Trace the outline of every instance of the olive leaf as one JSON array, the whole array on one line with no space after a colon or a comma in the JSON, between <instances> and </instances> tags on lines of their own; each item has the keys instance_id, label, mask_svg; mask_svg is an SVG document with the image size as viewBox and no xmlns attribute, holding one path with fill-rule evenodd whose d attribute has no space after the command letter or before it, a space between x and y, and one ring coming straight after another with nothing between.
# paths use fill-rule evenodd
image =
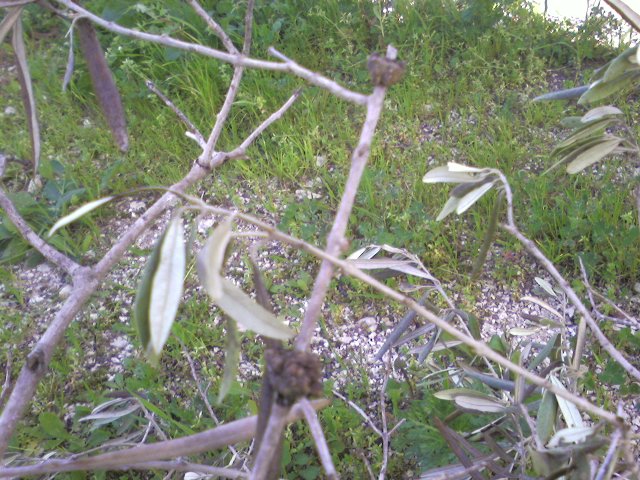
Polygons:
<instances>
[{"instance_id":1,"label":"olive leaf","mask_svg":"<svg viewBox=\"0 0 640 480\"><path fill-rule=\"evenodd\" d=\"M58 220L53 226L48 233L48 237L51 237L56 231L65 226L73 222L88 213L106 203L117 197L114 196L110 196L99 199L90 202L80 207L74 211Z\"/></svg>"},{"instance_id":2,"label":"olive leaf","mask_svg":"<svg viewBox=\"0 0 640 480\"><path fill-rule=\"evenodd\" d=\"M236 322L232 318L226 317L226 323L227 327L226 338L224 366L223 375L218 394L217 403L220 404L224 399L228 393L236 378L239 365L240 355L240 342Z\"/></svg>"},{"instance_id":3,"label":"olive leaf","mask_svg":"<svg viewBox=\"0 0 640 480\"><path fill-rule=\"evenodd\" d=\"M176 316L183 290L186 260L186 254L184 242L184 229L180 215L176 215L171 221L155 247L146 265L142 279L139 285L134 308L136 322L140 339L148 358L155 363L158 359L165 344Z\"/></svg>"},{"instance_id":4,"label":"olive leaf","mask_svg":"<svg viewBox=\"0 0 640 480\"><path fill-rule=\"evenodd\" d=\"M259 334L272 338L285 340L293 336L294 332L273 314L258 304L239 288L221 274L225 259L225 253L232 237L232 219L228 219L218 225L199 253L196 262L199 279L205 290L210 297L223 312L244 327Z\"/></svg>"},{"instance_id":5,"label":"olive leaf","mask_svg":"<svg viewBox=\"0 0 640 480\"><path fill-rule=\"evenodd\" d=\"M125 116L120 95L106 60L95 30L91 22L85 18L81 18L76 23L81 49L86 60L94 91L118 147L123 152L128 151L128 136Z\"/></svg>"}]
</instances>

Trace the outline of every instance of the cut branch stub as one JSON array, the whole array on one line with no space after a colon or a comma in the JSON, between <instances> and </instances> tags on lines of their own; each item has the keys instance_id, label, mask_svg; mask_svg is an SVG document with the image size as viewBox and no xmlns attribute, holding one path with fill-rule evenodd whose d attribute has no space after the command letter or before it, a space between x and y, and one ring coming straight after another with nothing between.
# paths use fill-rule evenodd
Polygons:
<instances>
[{"instance_id":1,"label":"cut branch stub","mask_svg":"<svg viewBox=\"0 0 640 480\"><path fill-rule=\"evenodd\" d=\"M316 355L309 352L294 350L287 350L283 348L274 348L265 350L265 357L269 380L277 395L277 401L283 405L291 405L299 398L303 396L318 396L322 394L322 378L321 363Z\"/></svg>"},{"instance_id":2,"label":"cut branch stub","mask_svg":"<svg viewBox=\"0 0 640 480\"><path fill-rule=\"evenodd\" d=\"M374 85L388 87L400 81L404 75L406 66L405 62L384 57L378 53L374 53L369 56L367 66L371 76L372 82Z\"/></svg>"},{"instance_id":3,"label":"cut branch stub","mask_svg":"<svg viewBox=\"0 0 640 480\"><path fill-rule=\"evenodd\" d=\"M129 145L126 121L120 95L106 60L95 30L90 21L83 18L76 22L81 47L90 75L95 93L115 141L122 152L128 151Z\"/></svg>"}]
</instances>

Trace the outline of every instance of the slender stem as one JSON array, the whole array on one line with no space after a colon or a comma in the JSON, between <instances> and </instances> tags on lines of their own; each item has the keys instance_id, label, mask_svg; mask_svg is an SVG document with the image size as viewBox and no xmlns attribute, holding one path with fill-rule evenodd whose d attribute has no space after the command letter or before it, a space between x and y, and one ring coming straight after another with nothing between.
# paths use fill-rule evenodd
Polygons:
<instances>
[{"instance_id":1,"label":"slender stem","mask_svg":"<svg viewBox=\"0 0 640 480\"><path fill-rule=\"evenodd\" d=\"M23 238L49 261L73 277L77 273L83 269L83 267L56 249L49 245L36 234L21 216L4 190L0 187L0 205Z\"/></svg>"},{"instance_id":2,"label":"slender stem","mask_svg":"<svg viewBox=\"0 0 640 480\"><path fill-rule=\"evenodd\" d=\"M200 473L214 476L218 478L243 479L248 478L248 474L234 469L217 467L206 465L182 461L151 461L130 465L126 465L121 468L124 470L168 470Z\"/></svg>"},{"instance_id":3,"label":"slender stem","mask_svg":"<svg viewBox=\"0 0 640 480\"><path fill-rule=\"evenodd\" d=\"M239 52L231 40L222 28L204 9L197 0L188 0L188 2L197 14L204 19L210 29L217 35L229 53L234 54L238 54Z\"/></svg>"},{"instance_id":4,"label":"slender stem","mask_svg":"<svg viewBox=\"0 0 640 480\"><path fill-rule=\"evenodd\" d=\"M342 99L360 105L365 105L367 101L367 96L350 90L331 80L326 77L305 68L293 62L273 62L249 58L242 55L236 55L224 52L208 47L175 39L169 36L151 34L123 27L113 22L107 21L69 0L55 0L56 2L85 17L105 29L117 34L166 46L196 53L234 65L251 68L284 72L289 72L304 79L314 85L327 90Z\"/></svg>"},{"instance_id":5,"label":"slender stem","mask_svg":"<svg viewBox=\"0 0 640 480\"><path fill-rule=\"evenodd\" d=\"M257 453L252 473L250 477L251 480L266 480L271 469L274 454L278 450L279 438L283 435L283 431L290 409L275 402L272 405L268 421L259 450Z\"/></svg>"},{"instance_id":6,"label":"slender stem","mask_svg":"<svg viewBox=\"0 0 640 480\"><path fill-rule=\"evenodd\" d=\"M546 269L566 294L568 298L575 307L578 313L582 316L600 344L609 354L616 361L632 376L637 380L640 380L640 371L636 368L617 350L600 329L592 316L584 304L567 281L560 273L555 266L542 252L536 245L519 230L514 221L513 208L513 199L511 190L507 180L502 173L498 173L504 186L507 200L507 224L500 226L506 231L515 237L524 247L529 253L537 259L541 266Z\"/></svg>"},{"instance_id":7,"label":"slender stem","mask_svg":"<svg viewBox=\"0 0 640 480\"><path fill-rule=\"evenodd\" d=\"M84 470L105 470L121 468L125 466L195 454L225 447L232 444L249 440L254 436L257 420L256 415L239 420L234 421L200 433L172 440L163 441L98 455L71 459L57 459L41 461L37 465L0 468L0 478L7 477L23 477L29 475L41 475L47 473ZM301 405L295 404L283 419L284 424L291 423L304 417ZM326 399L311 401L313 408L325 408L330 402Z\"/></svg>"},{"instance_id":8,"label":"slender stem","mask_svg":"<svg viewBox=\"0 0 640 480\"><path fill-rule=\"evenodd\" d=\"M339 477L333 463L327 442L317 415L307 398L302 398L299 403L302 408L303 412L316 446L316 448L326 475L331 480L337 480Z\"/></svg>"},{"instance_id":9,"label":"slender stem","mask_svg":"<svg viewBox=\"0 0 640 480\"><path fill-rule=\"evenodd\" d=\"M386 91L386 87L376 86L367 103L367 111L365 121L362 128L358 144L352 154L351 167L339 207L334 220L333 225L328 237L326 250L328 254L335 257L339 256L346 246L345 232L362 176L369 157L373 136L382 111ZM323 261L315 280L300 332L296 339L295 346L299 351L307 349L311 341L334 271L334 265L328 261Z\"/></svg>"}]
</instances>

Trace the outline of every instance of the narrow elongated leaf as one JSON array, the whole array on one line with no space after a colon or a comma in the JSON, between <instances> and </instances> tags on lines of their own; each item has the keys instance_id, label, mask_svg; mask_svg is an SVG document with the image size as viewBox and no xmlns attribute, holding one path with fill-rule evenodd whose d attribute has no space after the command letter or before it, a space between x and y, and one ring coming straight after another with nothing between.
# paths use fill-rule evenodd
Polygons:
<instances>
[{"instance_id":1,"label":"narrow elongated leaf","mask_svg":"<svg viewBox=\"0 0 640 480\"><path fill-rule=\"evenodd\" d=\"M464 183L457 186L450 192L450 195L458 198L462 198L472 191L488 183L495 181L496 179L495 175L487 175L481 179L476 182L470 183Z\"/></svg>"},{"instance_id":2,"label":"narrow elongated leaf","mask_svg":"<svg viewBox=\"0 0 640 480\"><path fill-rule=\"evenodd\" d=\"M596 145L597 145L612 138L615 138L610 135L605 134L592 138L588 138L583 140L572 146L562 150L561 152L556 152L563 156L543 173L546 174L560 165L567 163L575 159L579 155Z\"/></svg>"},{"instance_id":3,"label":"narrow elongated leaf","mask_svg":"<svg viewBox=\"0 0 640 480\"><path fill-rule=\"evenodd\" d=\"M347 257L347 260L364 259L369 259L373 258L376 254L380 252L381 248L380 246L370 245L359 249L354 252Z\"/></svg>"},{"instance_id":4,"label":"narrow elongated leaf","mask_svg":"<svg viewBox=\"0 0 640 480\"><path fill-rule=\"evenodd\" d=\"M543 396L536 418L536 429L539 438L543 445L550 439L553 434L557 416L557 409L558 405L556 399L555 394L545 389Z\"/></svg>"},{"instance_id":5,"label":"narrow elongated leaf","mask_svg":"<svg viewBox=\"0 0 640 480\"><path fill-rule=\"evenodd\" d=\"M581 141L586 139L594 134L603 130L607 127L614 123L619 123L619 120L615 118L606 118L592 122L576 131L556 146L551 155L556 155L560 153L568 147L575 145Z\"/></svg>"},{"instance_id":6,"label":"narrow elongated leaf","mask_svg":"<svg viewBox=\"0 0 640 480\"><path fill-rule=\"evenodd\" d=\"M579 411L575 405L562 397L556 396L556 398L566 424L568 428L579 427L583 427L584 425L582 418ZM555 387L565 390L567 390L562 383L557 377L550 375L549 380Z\"/></svg>"},{"instance_id":7,"label":"narrow elongated leaf","mask_svg":"<svg viewBox=\"0 0 640 480\"><path fill-rule=\"evenodd\" d=\"M232 219L229 218L219 223L197 256L196 263L197 270L200 281L206 291L214 301L218 299L223 294L221 281L222 269L225 259L225 253L232 237Z\"/></svg>"},{"instance_id":8,"label":"narrow elongated leaf","mask_svg":"<svg viewBox=\"0 0 640 480\"><path fill-rule=\"evenodd\" d=\"M504 412L508 407L492 397L475 395L471 396L463 395L459 395L454 398L454 402L459 406L465 409L486 413L497 413Z\"/></svg>"},{"instance_id":9,"label":"narrow elongated leaf","mask_svg":"<svg viewBox=\"0 0 640 480\"><path fill-rule=\"evenodd\" d=\"M582 127L584 124L582 121L582 117L574 116L570 116L562 119L560 123L563 127L568 128L574 129Z\"/></svg>"},{"instance_id":10,"label":"narrow elongated leaf","mask_svg":"<svg viewBox=\"0 0 640 480\"><path fill-rule=\"evenodd\" d=\"M110 70L106 62L105 56L92 23L87 19L81 18L77 22L78 35L82 51L85 58L92 82L94 91L117 145L122 152L127 152L129 144L126 121L120 95Z\"/></svg>"},{"instance_id":11,"label":"narrow elongated leaf","mask_svg":"<svg viewBox=\"0 0 640 480\"><path fill-rule=\"evenodd\" d=\"M589 86L579 86L579 87L551 92L536 97L531 101L538 102L543 101L562 100L576 98L580 96L588 90Z\"/></svg>"},{"instance_id":12,"label":"narrow elongated leaf","mask_svg":"<svg viewBox=\"0 0 640 480\"><path fill-rule=\"evenodd\" d=\"M472 173L451 171L447 166L439 166L431 170L424 175L423 180L424 183L469 183L478 181L478 176Z\"/></svg>"},{"instance_id":13,"label":"narrow elongated leaf","mask_svg":"<svg viewBox=\"0 0 640 480\"><path fill-rule=\"evenodd\" d=\"M535 277L534 279L539 286L548 294L553 297L557 297L557 295L554 290L550 283L546 280L539 277Z\"/></svg>"},{"instance_id":14,"label":"narrow elongated leaf","mask_svg":"<svg viewBox=\"0 0 640 480\"><path fill-rule=\"evenodd\" d=\"M267 337L283 340L289 339L294 335L293 331L273 314L262 307L252 300L248 295L226 278L221 277L222 289L222 295L214 301L222 311L230 317L246 328Z\"/></svg>"},{"instance_id":15,"label":"narrow elongated leaf","mask_svg":"<svg viewBox=\"0 0 640 480\"><path fill-rule=\"evenodd\" d=\"M453 172L474 173L480 173L488 171L485 169L459 164L455 162L448 162L447 166L449 171Z\"/></svg>"},{"instance_id":16,"label":"narrow elongated leaf","mask_svg":"<svg viewBox=\"0 0 640 480\"><path fill-rule=\"evenodd\" d=\"M144 269L143 274L139 283L134 304L134 318L140 341L144 350L147 351L150 344L150 324L149 320L151 292L153 284L153 278L155 274L160 256L160 250L162 242L162 236L157 243L148 259Z\"/></svg>"},{"instance_id":17,"label":"narrow elongated leaf","mask_svg":"<svg viewBox=\"0 0 640 480\"><path fill-rule=\"evenodd\" d=\"M186 254L184 242L184 230L181 216L176 215L169 224L164 234L160 245L158 261L153 277L150 294L149 309L149 326L150 340L146 350L153 360L159 356L168 337L175 318L182 295L186 262Z\"/></svg>"},{"instance_id":18,"label":"narrow elongated leaf","mask_svg":"<svg viewBox=\"0 0 640 480\"><path fill-rule=\"evenodd\" d=\"M40 151L41 149L39 124L37 118L37 113L35 101L26 53L21 17L19 16L13 26L13 33L12 44L15 54L18 77L21 87L21 92L30 134L32 147L32 158L34 174L37 174L40 158Z\"/></svg>"},{"instance_id":19,"label":"narrow elongated leaf","mask_svg":"<svg viewBox=\"0 0 640 480\"><path fill-rule=\"evenodd\" d=\"M634 70L625 73L610 81L605 82L604 79L599 80L593 83L590 87L580 98L577 103L581 105L593 103L625 90L628 87L640 76L640 71Z\"/></svg>"},{"instance_id":20,"label":"narrow elongated leaf","mask_svg":"<svg viewBox=\"0 0 640 480\"><path fill-rule=\"evenodd\" d=\"M224 400L236 378L238 370L240 357L240 344L236 322L227 316L227 326L225 352L225 360L223 374L218 395L217 402L219 404Z\"/></svg>"},{"instance_id":21,"label":"narrow elongated leaf","mask_svg":"<svg viewBox=\"0 0 640 480\"><path fill-rule=\"evenodd\" d=\"M569 174L575 174L595 163L614 151L623 140L619 138L615 137L614 138L598 144L583 152L567 165L566 169Z\"/></svg>"},{"instance_id":22,"label":"narrow elongated leaf","mask_svg":"<svg viewBox=\"0 0 640 480\"><path fill-rule=\"evenodd\" d=\"M495 181L484 184L478 188L470 192L460 199L456 207L456 214L462 214L483 196L487 192L495 185Z\"/></svg>"},{"instance_id":23,"label":"narrow elongated leaf","mask_svg":"<svg viewBox=\"0 0 640 480\"><path fill-rule=\"evenodd\" d=\"M63 217L56 222L51 229L48 234L49 238L59 229L73 222L79 218L92 211L115 198L114 196L109 196L88 203L77 209L71 213Z\"/></svg>"},{"instance_id":24,"label":"narrow elongated leaf","mask_svg":"<svg viewBox=\"0 0 640 480\"><path fill-rule=\"evenodd\" d=\"M640 15L634 10L630 7L624 2L620 0L604 0L610 6L637 31L640 32Z\"/></svg>"},{"instance_id":25,"label":"narrow elongated leaf","mask_svg":"<svg viewBox=\"0 0 640 480\"><path fill-rule=\"evenodd\" d=\"M451 213L455 211L461 199L454 197L449 197L442 210L436 218L436 221L440 221L447 217Z\"/></svg>"},{"instance_id":26,"label":"narrow elongated leaf","mask_svg":"<svg viewBox=\"0 0 640 480\"><path fill-rule=\"evenodd\" d=\"M527 368L530 371L532 371L544 361L547 357L551 357L552 362L555 356L556 355L551 355L556 348L557 350L559 343L559 334L555 333L549 340L545 346L541 349L537 355L529 364Z\"/></svg>"},{"instance_id":27,"label":"narrow elongated leaf","mask_svg":"<svg viewBox=\"0 0 640 480\"><path fill-rule=\"evenodd\" d=\"M611 81L623 74L630 69L636 69L639 67L631 61L635 58L638 48L635 46L628 49L613 60L607 69L602 79L605 82Z\"/></svg>"},{"instance_id":28,"label":"narrow elongated leaf","mask_svg":"<svg viewBox=\"0 0 640 480\"><path fill-rule=\"evenodd\" d=\"M515 336L528 336L533 335L539 332L541 328L527 328L515 327L510 329L509 330L509 334Z\"/></svg>"},{"instance_id":29,"label":"narrow elongated leaf","mask_svg":"<svg viewBox=\"0 0 640 480\"><path fill-rule=\"evenodd\" d=\"M612 116L622 115L624 113L615 106L607 105L608 106L603 106L592 109L585 114L580 118L581 123L585 124L594 121L599 120L605 117Z\"/></svg>"},{"instance_id":30,"label":"narrow elongated leaf","mask_svg":"<svg viewBox=\"0 0 640 480\"><path fill-rule=\"evenodd\" d=\"M480 381L485 384L492 388L512 392L515 390L515 382L510 380L506 380L498 377L480 372L466 364L461 364L461 367L466 374L470 377Z\"/></svg>"},{"instance_id":31,"label":"narrow elongated leaf","mask_svg":"<svg viewBox=\"0 0 640 480\"><path fill-rule=\"evenodd\" d=\"M567 444L577 443L581 443L594 433L594 426L583 426L579 427L566 428L558 431L548 442L548 447L552 448Z\"/></svg>"},{"instance_id":32,"label":"narrow elongated leaf","mask_svg":"<svg viewBox=\"0 0 640 480\"><path fill-rule=\"evenodd\" d=\"M7 12L4 17L0 23L0 43L2 43L8 33L13 27L16 22L20 16L22 12L23 6L20 6L7 9Z\"/></svg>"}]
</instances>

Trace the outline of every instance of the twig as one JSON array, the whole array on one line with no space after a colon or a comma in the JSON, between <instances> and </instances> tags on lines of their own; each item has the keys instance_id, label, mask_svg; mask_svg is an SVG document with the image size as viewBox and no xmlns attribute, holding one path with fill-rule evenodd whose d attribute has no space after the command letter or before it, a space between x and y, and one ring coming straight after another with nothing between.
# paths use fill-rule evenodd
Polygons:
<instances>
[{"instance_id":1,"label":"twig","mask_svg":"<svg viewBox=\"0 0 640 480\"><path fill-rule=\"evenodd\" d=\"M328 236L326 249L327 253L335 257L340 255L347 245L345 234L348 222L359 186L360 180L369 157L372 141L381 113L387 88L380 86L376 86L367 101L367 112L358 143L352 154L350 171L347 179L338 210L335 216L331 231ZM334 271L334 265L328 261L323 261L316 277L302 323L301 329L295 341L295 348L299 350L306 350L310 344Z\"/></svg>"},{"instance_id":2,"label":"twig","mask_svg":"<svg viewBox=\"0 0 640 480\"><path fill-rule=\"evenodd\" d=\"M274 455L278 449L279 439L282 435L290 409L274 401L271 408L270 414L260 447L257 453L250 479L253 480L265 480L270 471ZM302 414L304 409L300 408Z\"/></svg>"},{"instance_id":3,"label":"twig","mask_svg":"<svg viewBox=\"0 0 640 480\"><path fill-rule=\"evenodd\" d=\"M179 339L184 354L190 367L191 374L199 394L210 416L217 426L220 422L215 413L210 403L206 394L201 387L201 383L196 371L194 362L185 345L183 341ZM240 459L242 458L236 449L231 445L229 445L229 449L234 456Z\"/></svg>"},{"instance_id":4,"label":"twig","mask_svg":"<svg viewBox=\"0 0 640 480\"><path fill-rule=\"evenodd\" d=\"M211 57L230 64L244 67L284 72L289 72L304 79L312 84L327 90L342 99L360 105L365 105L368 99L366 95L354 92L323 76L294 63L282 63L248 58L241 55L234 55L208 47L175 39L169 36L151 34L123 27L113 22L107 21L85 9L70 0L55 0L56 2L85 17L103 28L117 34L174 48L200 54L204 56Z\"/></svg>"},{"instance_id":5,"label":"twig","mask_svg":"<svg viewBox=\"0 0 640 480\"><path fill-rule=\"evenodd\" d=\"M199 160L202 165L212 168L212 155L216 146L224 125L225 124L238 91L241 79L245 68L239 64L234 66L234 72L223 104L217 116L213 127ZM254 4L251 0L247 6L247 11L245 17L245 35L243 47L243 51L249 51L251 40L251 27L253 16L253 8Z\"/></svg>"},{"instance_id":6,"label":"twig","mask_svg":"<svg viewBox=\"0 0 640 480\"><path fill-rule=\"evenodd\" d=\"M197 14L204 19L208 26L222 42L229 53L238 55L239 52L231 40L222 28L202 7L197 0L188 0L188 2Z\"/></svg>"},{"instance_id":7,"label":"twig","mask_svg":"<svg viewBox=\"0 0 640 480\"><path fill-rule=\"evenodd\" d=\"M82 271L83 267L56 249L50 246L35 233L22 217L13 204L7 195L4 189L0 188L0 207L6 212L7 216L25 240L49 261L73 277L79 272Z\"/></svg>"},{"instance_id":8,"label":"twig","mask_svg":"<svg viewBox=\"0 0 640 480\"><path fill-rule=\"evenodd\" d=\"M152 461L136 464L123 466L121 470L148 470L153 469L203 473L216 476L216 477L238 479L248 478L248 474L234 469L217 467L189 462L179 461Z\"/></svg>"},{"instance_id":9,"label":"twig","mask_svg":"<svg viewBox=\"0 0 640 480\"><path fill-rule=\"evenodd\" d=\"M379 429L367 414L356 404L335 390L333 390L333 394L339 398L344 401L352 408L366 421L369 426L378 436L382 436L382 432Z\"/></svg>"},{"instance_id":10,"label":"twig","mask_svg":"<svg viewBox=\"0 0 640 480\"><path fill-rule=\"evenodd\" d=\"M618 444L623 435L622 429L617 428L613 433L609 439L610 443L605 457L594 479L595 480L602 480L605 478L610 478L616 463L616 461L619 455ZM618 404L618 415L622 415L623 411L622 408L622 404Z\"/></svg>"},{"instance_id":11,"label":"twig","mask_svg":"<svg viewBox=\"0 0 640 480\"><path fill-rule=\"evenodd\" d=\"M568 298L575 307L579 314L583 316L591 330L602 347L608 352L610 356L622 366L625 371L626 371L637 380L640 380L640 371L636 368L617 350L600 329L588 310L570 285L559 272L555 266L530 239L525 236L517 227L514 221L513 211L512 192L504 174L498 173L505 189L507 201L507 224L503 224L501 227L519 240L526 250L537 259L541 266L546 269L566 294Z\"/></svg>"},{"instance_id":12,"label":"twig","mask_svg":"<svg viewBox=\"0 0 640 480\"><path fill-rule=\"evenodd\" d=\"M5 374L5 378L2 387L0 391L0 409L3 405L5 400L8 395L10 390L11 380L12 356L12 351L10 347L7 351L6 357Z\"/></svg>"},{"instance_id":13,"label":"twig","mask_svg":"<svg viewBox=\"0 0 640 480\"><path fill-rule=\"evenodd\" d=\"M204 432L172 440L163 441L99 455L81 458L45 460L36 465L0 468L0 477L19 477L67 471L88 470L101 470L116 469L131 465L206 452L251 439L255 433L257 417L253 416L222 425ZM289 414L282 420L286 423L291 423L303 417L302 408L296 403L290 410ZM311 401L314 408L325 408L330 402L326 399Z\"/></svg>"},{"instance_id":14,"label":"twig","mask_svg":"<svg viewBox=\"0 0 640 480\"><path fill-rule=\"evenodd\" d=\"M323 467L326 475L331 480L337 480L339 477L334 466L326 440L315 410L306 398L302 398L299 402L302 408L306 420L309 426L311 434L313 438Z\"/></svg>"},{"instance_id":15,"label":"twig","mask_svg":"<svg viewBox=\"0 0 640 480\"><path fill-rule=\"evenodd\" d=\"M331 255L325 251L302 240L279 231L276 227L250 215L217 207L205 207L205 211L220 215L232 215L255 226L268 233L273 239L281 241L317 257L330 262L347 274L362 281L384 295L403 304L408 308L416 311L419 315L475 350L477 354L495 362L516 374L520 375L530 382L574 403L578 408L600 417L607 422L617 425L624 423L617 415L593 404L582 397L573 394L564 389L557 388L548 381L503 357L484 343L462 332L420 305L411 298L404 295L365 273L350 262Z\"/></svg>"},{"instance_id":16,"label":"twig","mask_svg":"<svg viewBox=\"0 0 640 480\"><path fill-rule=\"evenodd\" d=\"M186 126L188 130L193 136L202 149L206 144L204 138L198 129L180 109L167 97L158 89L152 81L148 80L145 83L148 89L157 95L176 115Z\"/></svg>"},{"instance_id":17,"label":"twig","mask_svg":"<svg viewBox=\"0 0 640 480\"><path fill-rule=\"evenodd\" d=\"M142 216L137 219L92 269L77 269L75 281L76 287L57 313L51 323L30 354L17 379L13 390L0 416L0 457L4 452L18 423L35 392L37 384L46 371L54 350L63 337L65 330L100 284L111 269L145 229L173 204L175 197L173 193L167 193L154 203ZM208 173L208 169L202 167L196 163L186 176L169 189L180 194ZM257 129L261 132L269 125L279 118L292 103L292 98ZM213 162L216 166L233 157L225 152L218 152L214 157ZM255 140L257 134L250 137Z\"/></svg>"},{"instance_id":18,"label":"twig","mask_svg":"<svg viewBox=\"0 0 640 480\"><path fill-rule=\"evenodd\" d=\"M608 319L614 322L638 328L640 323L639 321L631 316L626 312L605 296L596 291L590 284L588 280L588 276L581 257L578 257L584 283L593 309L597 316L604 319ZM597 296L600 300L604 301L624 317L624 319L607 316L598 310L596 303L593 296Z\"/></svg>"}]
</instances>

